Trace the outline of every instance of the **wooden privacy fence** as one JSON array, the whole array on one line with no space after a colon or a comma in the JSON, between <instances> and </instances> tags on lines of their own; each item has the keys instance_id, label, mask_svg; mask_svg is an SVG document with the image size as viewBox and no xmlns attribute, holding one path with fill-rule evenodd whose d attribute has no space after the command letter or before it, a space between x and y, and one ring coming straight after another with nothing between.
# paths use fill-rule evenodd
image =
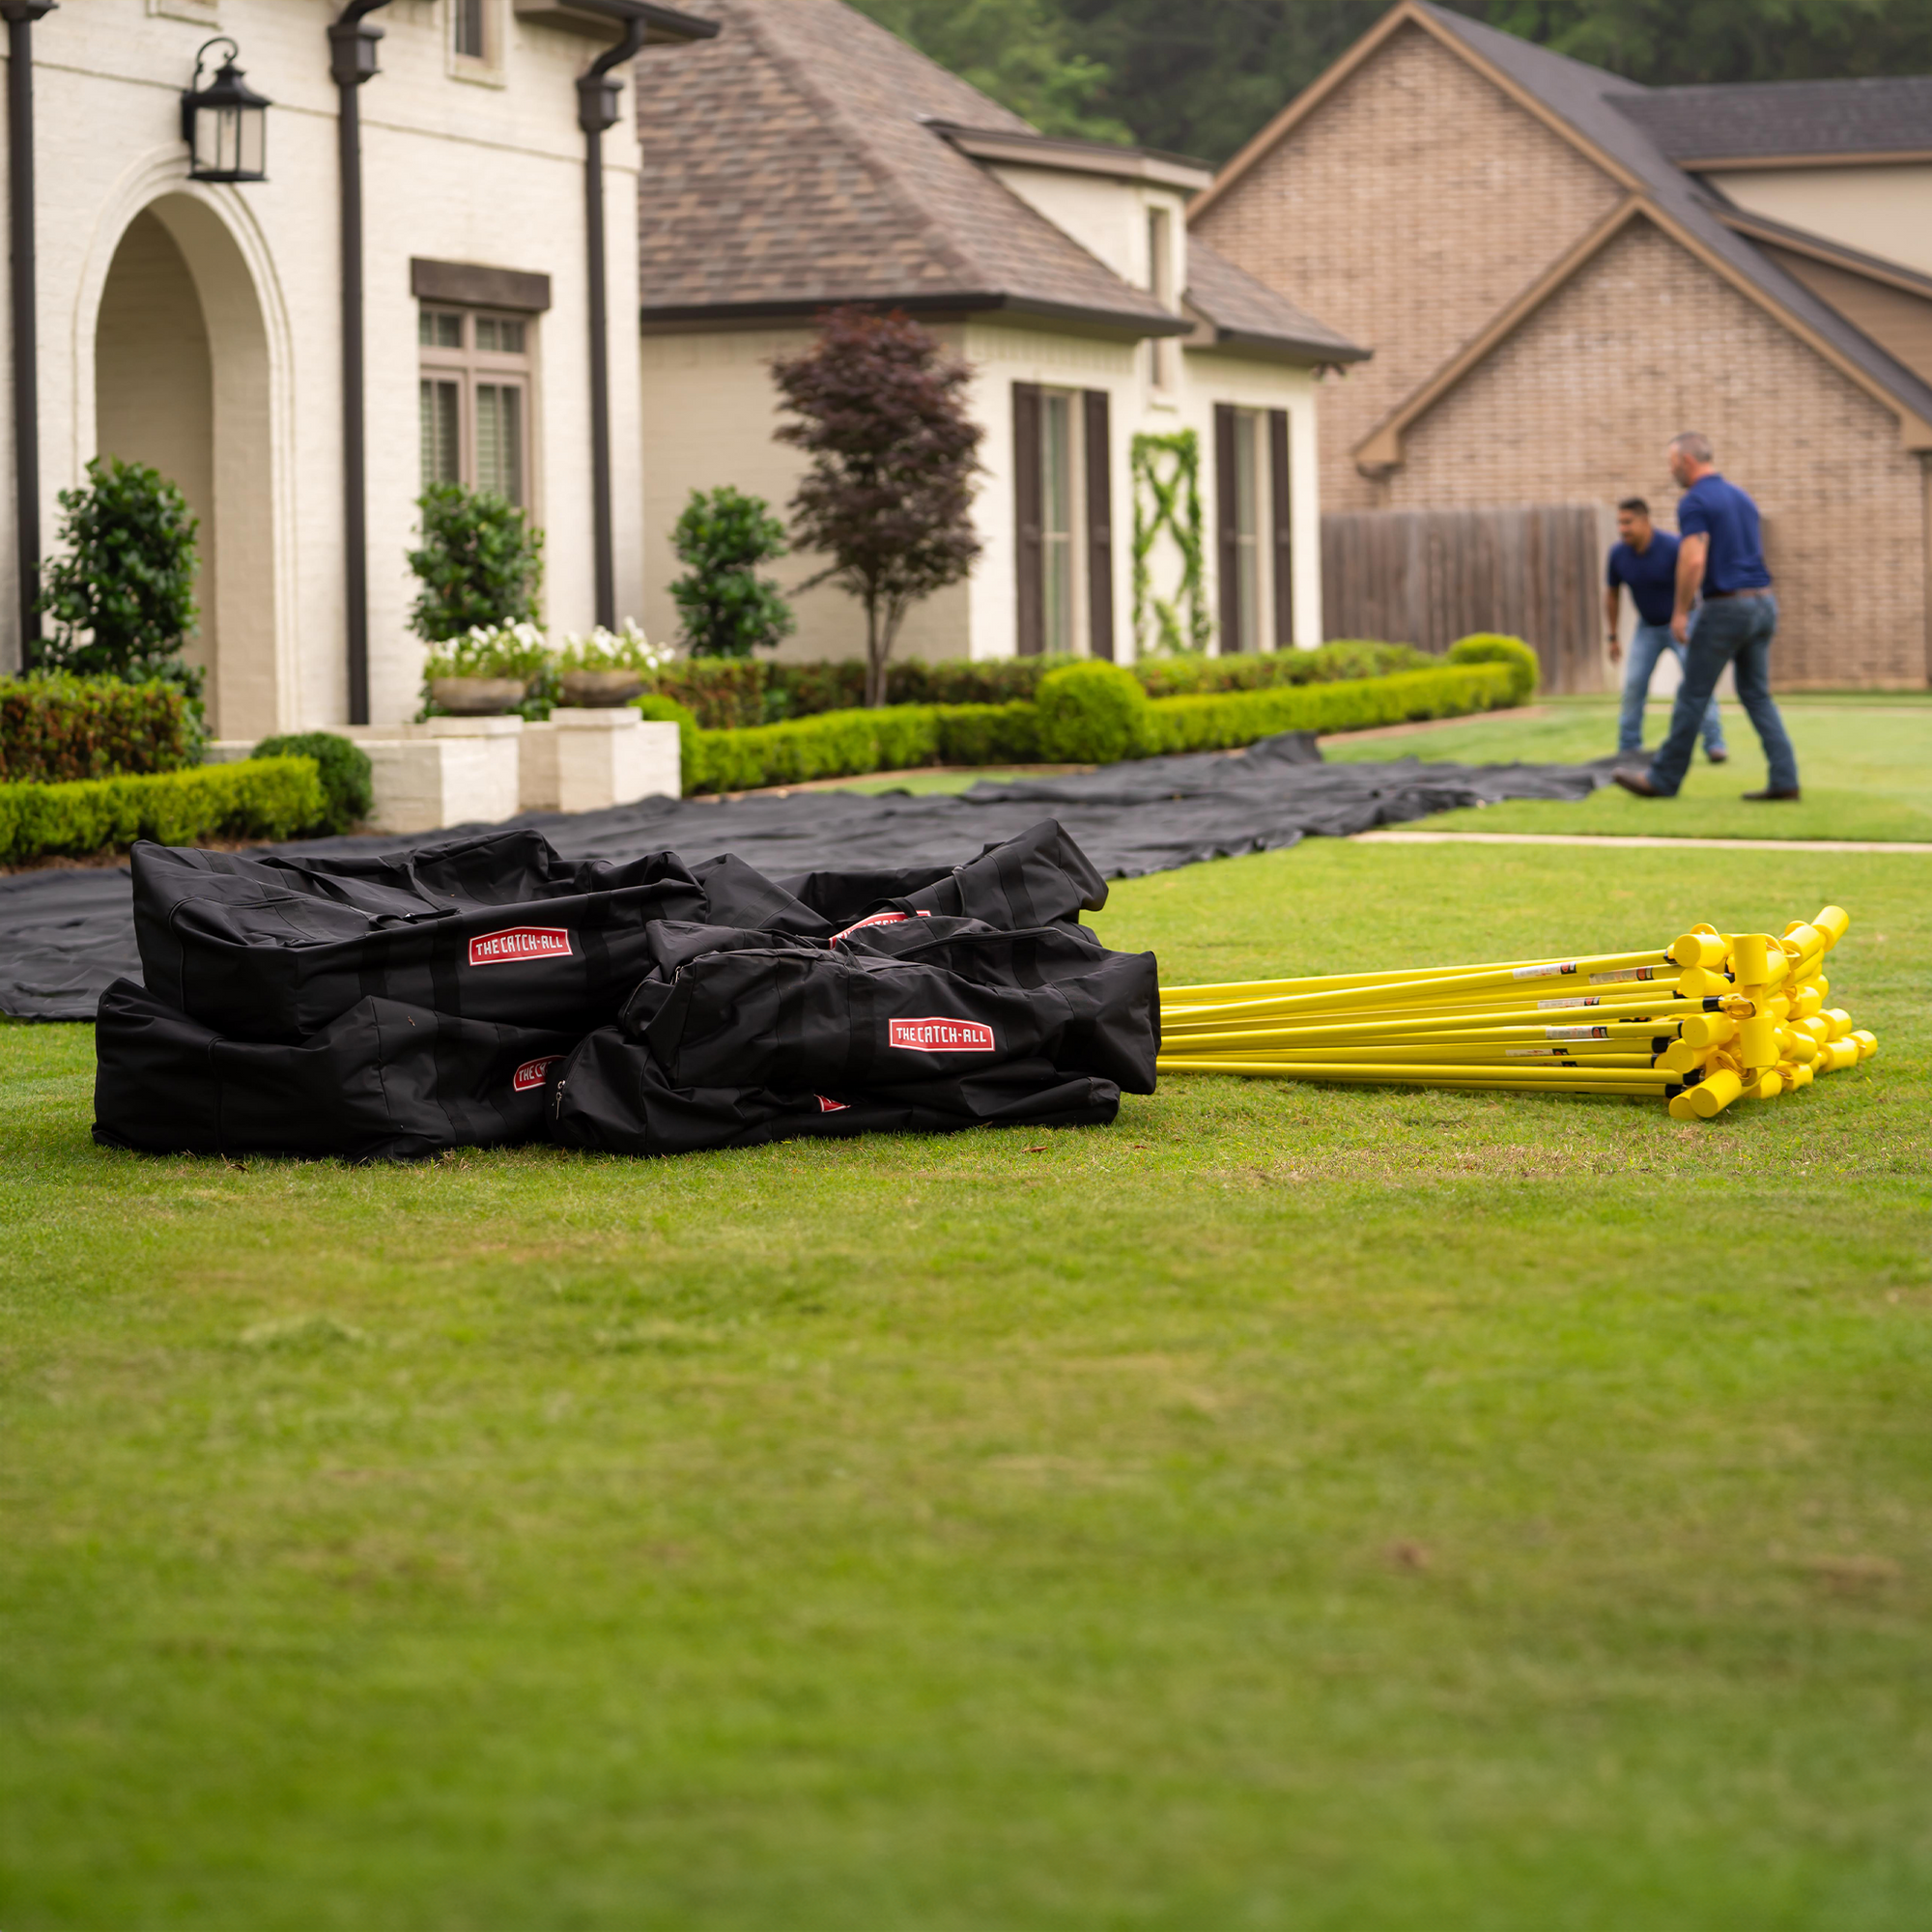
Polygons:
<instances>
[{"instance_id":1,"label":"wooden privacy fence","mask_svg":"<svg viewBox=\"0 0 1932 1932\"><path fill-rule=\"evenodd\" d=\"M1435 654L1469 633L1491 631L1522 637L1539 652L1545 690L1555 693L1602 690L1606 685L1600 589L1613 519L1596 505L1542 505L1493 509L1328 513L1321 517L1323 630L1328 639L1373 639L1412 643Z\"/></svg>"}]
</instances>

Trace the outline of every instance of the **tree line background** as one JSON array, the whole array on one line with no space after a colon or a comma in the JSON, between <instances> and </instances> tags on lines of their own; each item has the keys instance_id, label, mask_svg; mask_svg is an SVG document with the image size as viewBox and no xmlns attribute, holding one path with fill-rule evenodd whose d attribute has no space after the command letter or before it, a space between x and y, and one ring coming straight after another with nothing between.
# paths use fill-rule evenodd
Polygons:
<instances>
[{"instance_id":1,"label":"tree line background","mask_svg":"<svg viewBox=\"0 0 1932 1932\"><path fill-rule=\"evenodd\" d=\"M1136 142L1221 163L1383 14L1387 0L855 0L864 12L1047 132ZM1454 10L1647 85L1784 80L1932 72L1932 0L1445 0Z\"/></svg>"}]
</instances>

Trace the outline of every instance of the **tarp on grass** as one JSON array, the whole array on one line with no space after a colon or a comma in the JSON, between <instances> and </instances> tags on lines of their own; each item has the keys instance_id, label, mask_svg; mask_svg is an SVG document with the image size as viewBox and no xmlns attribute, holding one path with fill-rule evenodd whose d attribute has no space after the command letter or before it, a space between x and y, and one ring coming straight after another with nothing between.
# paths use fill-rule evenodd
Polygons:
<instances>
[{"instance_id":1,"label":"tarp on grass","mask_svg":"<svg viewBox=\"0 0 1932 1932\"><path fill-rule=\"evenodd\" d=\"M701 879L716 855L734 854L796 897L815 871L841 871L859 863L886 871L927 867L946 873L982 848L1050 817L1060 822L1104 877L1132 877L1216 858L1292 846L1308 835L1344 836L1453 809L1518 799L1577 800L1608 782L1608 765L1427 765L1411 757L1388 762L1325 764L1310 733L1287 733L1235 754L1206 753L1133 761L1069 777L976 785L962 795L802 791L731 800L663 799L584 814L527 814L511 823L540 830L566 862L626 864L654 851L674 850ZM140 976L127 870L61 867L0 878L0 1012L33 1020L89 1020L111 980ZM388 854L449 841L444 831L409 841L391 837L306 840L272 849L293 856ZM933 910L972 914L972 906L950 904ZM1034 920L1061 916L1037 908Z\"/></svg>"}]
</instances>

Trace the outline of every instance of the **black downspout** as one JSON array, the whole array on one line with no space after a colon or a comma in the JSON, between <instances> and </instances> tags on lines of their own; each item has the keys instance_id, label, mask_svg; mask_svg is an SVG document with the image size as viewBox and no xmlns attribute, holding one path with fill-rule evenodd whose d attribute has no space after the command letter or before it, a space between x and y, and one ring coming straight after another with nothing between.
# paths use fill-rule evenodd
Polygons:
<instances>
[{"instance_id":1,"label":"black downspout","mask_svg":"<svg viewBox=\"0 0 1932 1932\"><path fill-rule=\"evenodd\" d=\"M370 723L368 638L363 335L362 213L358 87L377 72L376 43L384 31L363 18L388 0L352 0L327 31L331 50L331 69L339 99L338 127L340 188L341 300L345 578L349 723L361 725Z\"/></svg>"},{"instance_id":2,"label":"black downspout","mask_svg":"<svg viewBox=\"0 0 1932 1932\"><path fill-rule=\"evenodd\" d=\"M15 463L16 546L20 669L32 668L41 633L39 610L41 551L38 420L37 315L32 45L32 24L53 9L57 0L0 0L0 13L9 24L9 133L13 420Z\"/></svg>"},{"instance_id":3,"label":"black downspout","mask_svg":"<svg viewBox=\"0 0 1932 1932\"><path fill-rule=\"evenodd\" d=\"M635 57L644 43L645 21L635 17L626 22L625 35L579 78L580 125L585 135L585 207L586 211L595 596L595 622L607 628L615 627L615 612L608 352L608 301L601 141L603 132L617 123L621 83L609 77L611 70Z\"/></svg>"}]
</instances>

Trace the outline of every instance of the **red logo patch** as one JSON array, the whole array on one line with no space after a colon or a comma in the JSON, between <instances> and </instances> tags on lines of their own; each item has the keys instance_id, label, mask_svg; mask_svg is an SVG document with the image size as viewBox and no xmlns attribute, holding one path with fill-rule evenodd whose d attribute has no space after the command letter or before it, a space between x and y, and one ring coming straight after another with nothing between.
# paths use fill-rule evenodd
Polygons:
<instances>
[{"instance_id":1,"label":"red logo patch","mask_svg":"<svg viewBox=\"0 0 1932 1932\"><path fill-rule=\"evenodd\" d=\"M548 1069L564 1056L554 1055L525 1062L516 1068L512 1080L513 1092L520 1093L527 1092L544 1085Z\"/></svg>"},{"instance_id":2,"label":"red logo patch","mask_svg":"<svg viewBox=\"0 0 1932 1932\"><path fill-rule=\"evenodd\" d=\"M889 1022L889 1042L892 1047L927 1052L992 1052L996 1044L992 1027L981 1023L936 1016L917 1019L894 1019Z\"/></svg>"},{"instance_id":3,"label":"red logo patch","mask_svg":"<svg viewBox=\"0 0 1932 1932\"><path fill-rule=\"evenodd\" d=\"M569 929L520 926L471 938L469 949L469 964L473 966L572 956L574 950Z\"/></svg>"},{"instance_id":4,"label":"red logo patch","mask_svg":"<svg viewBox=\"0 0 1932 1932\"><path fill-rule=\"evenodd\" d=\"M833 935L829 943L835 944L855 932L873 926L903 922L913 915L895 911L886 911L869 916ZM915 916L923 919L931 917L930 911L921 910Z\"/></svg>"},{"instance_id":5,"label":"red logo patch","mask_svg":"<svg viewBox=\"0 0 1932 1932\"><path fill-rule=\"evenodd\" d=\"M849 1110L849 1103L842 1103L821 1094L815 1096L820 1114Z\"/></svg>"}]
</instances>

